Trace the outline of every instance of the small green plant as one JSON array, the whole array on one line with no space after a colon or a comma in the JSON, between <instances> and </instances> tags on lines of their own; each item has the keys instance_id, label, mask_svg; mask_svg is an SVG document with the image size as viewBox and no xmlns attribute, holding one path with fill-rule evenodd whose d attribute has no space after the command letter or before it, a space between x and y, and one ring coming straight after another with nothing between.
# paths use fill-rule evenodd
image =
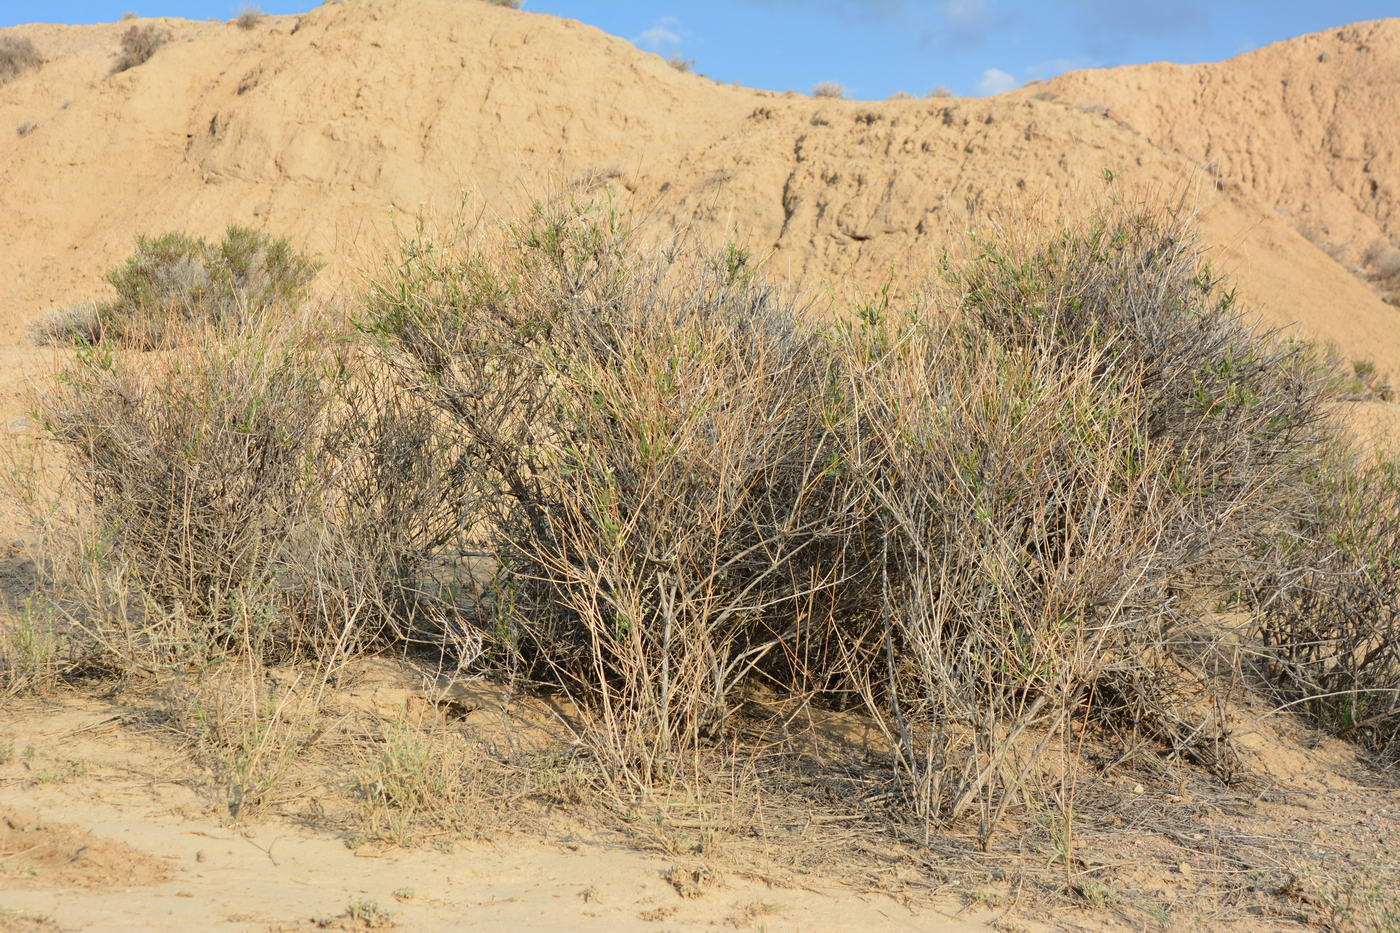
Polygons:
<instances>
[{"instance_id":1,"label":"small green plant","mask_svg":"<svg viewBox=\"0 0 1400 933\"><path fill-rule=\"evenodd\" d=\"M375 901L367 899L361 899L348 904L343 917L353 923L359 924L361 928L373 930L390 929L396 926L393 913L379 906Z\"/></svg>"},{"instance_id":2,"label":"small green plant","mask_svg":"<svg viewBox=\"0 0 1400 933\"><path fill-rule=\"evenodd\" d=\"M73 663L69 653L69 640L59 633L50 617L37 609L34 602L28 601L21 608L18 614L0 618L0 696L48 692L56 686Z\"/></svg>"},{"instance_id":3,"label":"small green plant","mask_svg":"<svg viewBox=\"0 0 1400 933\"><path fill-rule=\"evenodd\" d=\"M124 264L110 271L106 277L116 292L115 299L81 305L39 322L32 332L40 343L92 343L113 340L141 348L167 348L189 334L188 324L226 324L253 317L274 308L293 309L305 301L319 266L292 248L289 242L245 227L230 226L221 241L212 242L178 233L138 238L136 251Z\"/></svg>"},{"instance_id":4,"label":"small green plant","mask_svg":"<svg viewBox=\"0 0 1400 933\"><path fill-rule=\"evenodd\" d=\"M1089 905L1097 909L1107 909L1116 905L1118 901L1118 893L1114 887L1094 879L1083 879L1074 883L1074 891Z\"/></svg>"},{"instance_id":5,"label":"small green plant","mask_svg":"<svg viewBox=\"0 0 1400 933\"><path fill-rule=\"evenodd\" d=\"M298 692L299 683L283 689L264 682L255 665L244 672L220 671L172 681L165 689L166 725L187 743L196 760L210 771L233 819L249 818L279 802L294 766L323 732L314 691Z\"/></svg>"},{"instance_id":6,"label":"small green plant","mask_svg":"<svg viewBox=\"0 0 1400 933\"><path fill-rule=\"evenodd\" d=\"M1394 888L1377 883L1358 882L1350 885L1327 884L1319 894L1319 901L1328 922L1328 929L1341 933L1400 933L1400 896Z\"/></svg>"},{"instance_id":7,"label":"small green plant","mask_svg":"<svg viewBox=\"0 0 1400 933\"><path fill-rule=\"evenodd\" d=\"M370 836L402 846L414 846L426 835L469 831L480 814L480 801L473 798L473 792L481 790L480 771L462 737L439 726L411 724L402 718L384 724L375 743L366 749L355 778L361 800L366 831Z\"/></svg>"},{"instance_id":8,"label":"small green plant","mask_svg":"<svg viewBox=\"0 0 1400 933\"><path fill-rule=\"evenodd\" d=\"M43 60L32 41L25 36L3 35L0 39L0 87L25 71L38 69L42 66Z\"/></svg>"}]
</instances>

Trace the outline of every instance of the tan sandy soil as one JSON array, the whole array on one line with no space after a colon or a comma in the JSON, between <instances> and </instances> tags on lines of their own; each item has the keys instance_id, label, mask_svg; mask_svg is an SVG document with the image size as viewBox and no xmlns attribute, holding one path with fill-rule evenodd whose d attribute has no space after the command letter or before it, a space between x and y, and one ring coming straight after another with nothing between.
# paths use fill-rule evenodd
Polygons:
<instances>
[{"instance_id":1,"label":"tan sandy soil","mask_svg":"<svg viewBox=\"0 0 1400 933\"><path fill-rule=\"evenodd\" d=\"M1400 246L1400 152L1394 144L1400 122L1400 19L1361 23L1277 43L1220 63L1185 66L1160 63L1122 68L1079 71L1016 93L1021 98L1050 95L1073 105L1109 109L1110 115L1158 145L1185 154L1213 176L1237 183L1348 264L1358 264L1366 248L1379 239Z\"/></svg>"},{"instance_id":2,"label":"tan sandy soil","mask_svg":"<svg viewBox=\"0 0 1400 933\"><path fill-rule=\"evenodd\" d=\"M29 704L0 713L0 749L13 748L13 757L0 766L0 905L20 917L49 918L61 929L108 931L224 929L253 931L331 928L362 929L343 916L350 904L368 901L391 913L400 930L432 931L765 929L771 931L972 931L990 928L955 900L908 905L832 876L774 880L721 874L690 888L667 879L676 859L645 855L599 832L578 828L546 838L505 831L480 841L408 850L347 844L347 836L282 818L235 824L183 755L149 731L131 725L131 706L75 697L44 706ZM409 696L400 686L380 681L347 694L347 701L391 708Z\"/></svg>"}]
</instances>

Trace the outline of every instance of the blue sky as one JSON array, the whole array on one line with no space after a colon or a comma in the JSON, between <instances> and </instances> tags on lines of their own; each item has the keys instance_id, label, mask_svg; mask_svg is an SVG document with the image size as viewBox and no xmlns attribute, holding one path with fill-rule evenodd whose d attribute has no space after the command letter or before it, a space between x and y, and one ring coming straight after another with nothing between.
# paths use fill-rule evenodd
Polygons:
<instances>
[{"instance_id":1,"label":"blue sky","mask_svg":"<svg viewBox=\"0 0 1400 933\"><path fill-rule=\"evenodd\" d=\"M694 59L696 70L718 80L777 90L808 90L819 81L840 81L854 98L882 98L901 90L920 95L941 84L959 95L993 93L1072 69L1165 60L1186 63L1219 60L1270 42L1355 21L1400 15L1400 0L644 0L527 0L526 9L579 19L663 55ZM147 16L232 17L242 7L240 0L0 0L0 26L32 21L81 23L116 19L128 8ZM320 0L262 0L261 8L270 13L302 13Z\"/></svg>"}]
</instances>

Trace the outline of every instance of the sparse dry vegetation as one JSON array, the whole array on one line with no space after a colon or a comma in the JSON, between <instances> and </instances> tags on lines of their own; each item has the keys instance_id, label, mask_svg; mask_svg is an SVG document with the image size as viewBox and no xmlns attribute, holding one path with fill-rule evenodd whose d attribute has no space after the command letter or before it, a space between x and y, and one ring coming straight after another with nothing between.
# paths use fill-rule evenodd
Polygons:
<instances>
[{"instance_id":1,"label":"sparse dry vegetation","mask_svg":"<svg viewBox=\"0 0 1400 933\"><path fill-rule=\"evenodd\" d=\"M570 709L566 735L531 759L470 744L435 715L379 723L354 750L351 819L360 837L409 846L435 834L472 835L502 799L588 800L632 815L664 793L690 801L706 845L754 819L745 802L774 793L795 807L837 787L846 814L905 840L947 834L994 851L1009 824L1063 873L1060 891L1107 911L1125 897L1116 883L1072 871L1078 826L1113 809L1099 764L1227 790L1251 779L1232 739L1231 699L1246 688L1390 759L1399 747L1400 486L1388 461L1365 466L1333 419L1344 378L1315 348L1257 330L1198 252L1185 222L1121 207L1039 242L991 241L922 300L879 294L832 324L769 283L742 248L647 247L619 214L578 194L543 201L498 241L437 239L421 228L371 282L353 333L347 322L297 315L312 268L286 246L233 230L221 246L176 236L142 241L136 257L111 277L122 309L82 316L86 339L34 401L48 437L39 468L63 475L60 496L29 476L29 501L45 544L43 613L1 631L3 690L42 690L80 671L156 680L164 727L182 737L238 818L288 800L287 775L323 741L327 690L348 657L381 648L416 656L441 683L481 676ZM857 720L874 739L850 759L804 752L798 716ZM646 844L675 856L693 845L657 827Z\"/></svg>"},{"instance_id":2,"label":"sparse dry vegetation","mask_svg":"<svg viewBox=\"0 0 1400 933\"><path fill-rule=\"evenodd\" d=\"M43 60L33 42L26 36L5 35L0 37L0 86L4 84L26 71L41 68Z\"/></svg>"},{"instance_id":3,"label":"sparse dry vegetation","mask_svg":"<svg viewBox=\"0 0 1400 933\"><path fill-rule=\"evenodd\" d=\"M251 31L261 24L265 16L259 7L252 5L244 7L234 21L239 28L246 31Z\"/></svg>"},{"instance_id":4,"label":"sparse dry vegetation","mask_svg":"<svg viewBox=\"0 0 1400 933\"><path fill-rule=\"evenodd\" d=\"M112 74L120 73L145 63L169 40L169 34L153 25L149 24L138 26L134 25L127 28L120 37L120 50L111 70ZM124 19L134 18L132 15L124 15Z\"/></svg>"},{"instance_id":5,"label":"sparse dry vegetation","mask_svg":"<svg viewBox=\"0 0 1400 933\"><path fill-rule=\"evenodd\" d=\"M812 95L816 97L833 98L839 99L846 97L846 89L841 83L833 81L823 81L816 84L812 89Z\"/></svg>"}]
</instances>

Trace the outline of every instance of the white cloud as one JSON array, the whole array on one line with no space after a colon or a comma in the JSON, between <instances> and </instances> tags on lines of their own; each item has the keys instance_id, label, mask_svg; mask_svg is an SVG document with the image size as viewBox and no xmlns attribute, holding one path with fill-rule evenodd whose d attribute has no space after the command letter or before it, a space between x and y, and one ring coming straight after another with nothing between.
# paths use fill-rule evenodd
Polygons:
<instances>
[{"instance_id":1,"label":"white cloud","mask_svg":"<svg viewBox=\"0 0 1400 933\"><path fill-rule=\"evenodd\" d=\"M983 72L982 77L977 86L977 93L981 96L990 96L1006 92L1018 88L1018 83L1012 75L1000 69L990 68Z\"/></svg>"},{"instance_id":2,"label":"white cloud","mask_svg":"<svg viewBox=\"0 0 1400 933\"><path fill-rule=\"evenodd\" d=\"M667 16L659 19L650 27L641 33L634 41L637 45L652 49L659 49L665 47L679 46L683 40L680 30L680 21L675 17Z\"/></svg>"}]
</instances>

